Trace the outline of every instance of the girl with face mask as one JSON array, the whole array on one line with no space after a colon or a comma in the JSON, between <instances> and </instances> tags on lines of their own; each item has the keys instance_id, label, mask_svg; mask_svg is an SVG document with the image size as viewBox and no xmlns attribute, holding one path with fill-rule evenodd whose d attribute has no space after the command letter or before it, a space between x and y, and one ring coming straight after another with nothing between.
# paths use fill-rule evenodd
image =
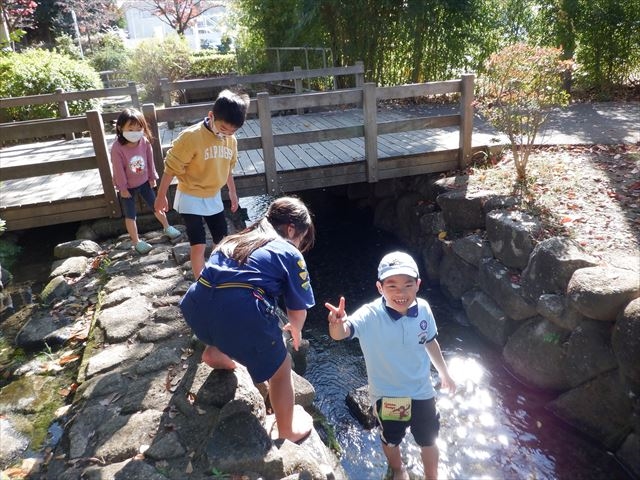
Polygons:
<instances>
[{"instance_id":1,"label":"girl with face mask","mask_svg":"<svg viewBox=\"0 0 640 480\"><path fill-rule=\"evenodd\" d=\"M113 144L111 150L112 178L118 192L125 218L125 225L135 250L141 254L146 254L152 249L152 245L139 238L136 220L136 198L139 194L153 210L155 199L154 189L158 176L154 164L152 148L150 142L152 136L146 121L142 113L134 108L126 108L121 112L116 121L116 140ZM163 211L153 211L156 217L162 226L164 234L173 240L181 236L181 232L169 224L166 215Z\"/></svg>"}]
</instances>

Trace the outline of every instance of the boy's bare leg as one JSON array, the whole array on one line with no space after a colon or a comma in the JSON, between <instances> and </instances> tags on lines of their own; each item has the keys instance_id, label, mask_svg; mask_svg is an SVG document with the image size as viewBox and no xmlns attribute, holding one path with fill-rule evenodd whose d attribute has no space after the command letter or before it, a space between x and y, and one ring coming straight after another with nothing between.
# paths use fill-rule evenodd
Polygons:
<instances>
[{"instance_id":1,"label":"boy's bare leg","mask_svg":"<svg viewBox=\"0 0 640 480\"><path fill-rule=\"evenodd\" d=\"M202 357L202 361L212 368L223 369L235 369L237 366L234 360L214 346L207 346L203 352Z\"/></svg>"},{"instance_id":2,"label":"boy's bare leg","mask_svg":"<svg viewBox=\"0 0 640 480\"><path fill-rule=\"evenodd\" d=\"M164 230L165 229L169 226L169 224L165 212L161 211L154 211L154 214L157 219L161 224Z\"/></svg>"},{"instance_id":3,"label":"boy's bare leg","mask_svg":"<svg viewBox=\"0 0 640 480\"><path fill-rule=\"evenodd\" d=\"M421 458L422 458L425 476L425 479L430 480L437 480L438 476L438 469L439 451L437 446L435 445L428 447L421 447Z\"/></svg>"},{"instance_id":4,"label":"boy's bare leg","mask_svg":"<svg viewBox=\"0 0 640 480\"><path fill-rule=\"evenodd\" d=\"M197 281L205 265L205 254L206 244L196 244L191 246L190 251L190 257L192 269L194 277Z\"/></svg>"},{"instance_id":5,"label":"boy's bare leg","mask_svg":"<svg viewBox=\"0 0 640 480\"><path fill-rule=\"evenodd\" d=\"M310 415L303 408L294 409L294 394L293 383L291 375L291 359L288 354L282 364L269 381L269 396L271 404L275 414L278 433L278 438L283 438L291 441L296 442L306 437L311 431L313 427L313 421Z\"/></svg>"},{"instance_id":6,"label":"boy's bare leg","mask_svg":"<svg viewBox=\"0 0 640 480\"><path fill-rule=\"evenodd\" d=\"M409 480L408 473L402 462L400 448L399 446L392 446L382 443L384 453L391 468L393 472L393 480Z\"/></svg>"}]
</instances>

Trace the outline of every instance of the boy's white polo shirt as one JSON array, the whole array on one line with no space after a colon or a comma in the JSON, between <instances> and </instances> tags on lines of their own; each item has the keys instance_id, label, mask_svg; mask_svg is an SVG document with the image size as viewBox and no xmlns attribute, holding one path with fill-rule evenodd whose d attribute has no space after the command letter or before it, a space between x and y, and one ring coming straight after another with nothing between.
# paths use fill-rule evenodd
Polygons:
<instances>
[{"instance_id":1,"label":"boy's white polo shirt","mask_svg":"<svg viewBox=\"0 0 640 480\"><path fill-rule=\"evenodd\" d=\"M386 308L383 297L361 307L346 319L351 328L351 338L358 338L363 352L367 371L370 395L372 403L382 397L410 397L414 399L428 399L435 396L430 370L431 362L426 349L426 343L437 337L437 327L429 305L425 300L418 298L416 304L410 308L408 314L394 320Z\"/></svg>"}]
</instances>

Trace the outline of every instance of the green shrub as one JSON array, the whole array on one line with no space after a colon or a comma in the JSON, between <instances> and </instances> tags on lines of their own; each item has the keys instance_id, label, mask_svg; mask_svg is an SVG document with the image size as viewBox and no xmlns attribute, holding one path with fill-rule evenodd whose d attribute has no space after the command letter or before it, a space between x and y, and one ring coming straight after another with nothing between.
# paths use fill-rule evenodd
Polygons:
<instances>
[{"instance_id":1,"label":"green shrub","mask_svg":"<svg viewBox=\"0 0 640 480\"><path fill-rule=\"evenodd\" d=\"M561 60L562 50L548 47L538 47L521 43L517 43L506 47L491 56L484 65L484 73L479 79L478 108L494 127L506 134L510 141L518 182L526 187L526 169L528 158L540 128L553 108L566 105L570 97L563 87L563 74L572 66L571 61Z\"/></svg>"},{"instance_id":2,"label":"green shrub","mask_svg":"<svg viewBox=\"0 0 640 480\"><path fill-rule=\"evenodd\" d=\"M144 101L159 102L163 99L160 88L160 78L167 78L171 81L182 79L189 70L189 60L191 52L185 40L175 34L159 42L155 39L146 40L140 43L134 51L129 64L129 70L132 80L143 86L145 92L143 95Z\"/></svg>"},{"instance_id":3,"label":"green shrub","mask_svg":"<svg viewBox=\"0 0 640 480\"><path fill-rule=\"evenodd\" d=\"M57 88L61 88L65 91L81 91L103 88L99 75L87 62L75 60L65 55L42 49L28 49L20 53L10 52L0 56L0 97L17 97L53 93ZM58 116L58 104L46 104L7 108L6 115L9 119L18 121L42 118L53 118ZM88 110L100 108L99 99L68 102L70 115L80 115Z\"/></svg>"},{"instance_id":4,"label":"green shrub","mask_svg":"<svg viewBox=\"0 0 640 480\"><path fill-rule=\"evenodd\" d=\"M60 54L76 59L82 59L82 53L78 44L75 38L70 35L66 33L62 33L54 39L55 47L55 51Z\"/></svg>"},{"instance_id":5,"label":"green shrub","mask_svg":"<svg viewBox=\"0 0 640 480\"><path fill-rule=\"evenodd\" d=\"M91 64L98 72L103 71L116 71L125 69L130 59L131 55L125 46L122 38L116 32L108 32L99 35L97 39L94 39L94 46L91 51L86 54Z\"/></svg>"},{"instance_id":6,"label":"green shrub","mask_svg":"<svg viewBox=\"0 0 640 480\"><path fill-rule=\"evenodd\" d=\"M237 71L236 57L232 54L220 54L209 51L204 51L193 55L190 64L189 69L186 73L185 78L202 78L224 76Z\"/></svg>"}]
</instances>

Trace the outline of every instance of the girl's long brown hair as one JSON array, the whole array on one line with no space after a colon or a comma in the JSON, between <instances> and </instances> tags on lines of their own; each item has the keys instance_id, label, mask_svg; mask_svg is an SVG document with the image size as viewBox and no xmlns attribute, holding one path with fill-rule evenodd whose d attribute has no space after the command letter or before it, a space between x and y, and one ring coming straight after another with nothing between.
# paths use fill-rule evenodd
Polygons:
<instances>
[{"instance_id":1,"label":"girl's long brown hair","mask_svg":"<svg viewBox=\"0 0 640 480\"><path fill-rule=\"evenodd\" d=\"M240 232L225 237L215 249L228 257L232 258L241 264L245 263L252 252L278 237L287 238L287 230L290 225L294 225L296 236L301 235L299 250L303 253L311 249L315 241L315 229L311 215L305 204L299 199L295 197L281 197L271 203L264 217Z\"/></svg>"}]
</instances>

